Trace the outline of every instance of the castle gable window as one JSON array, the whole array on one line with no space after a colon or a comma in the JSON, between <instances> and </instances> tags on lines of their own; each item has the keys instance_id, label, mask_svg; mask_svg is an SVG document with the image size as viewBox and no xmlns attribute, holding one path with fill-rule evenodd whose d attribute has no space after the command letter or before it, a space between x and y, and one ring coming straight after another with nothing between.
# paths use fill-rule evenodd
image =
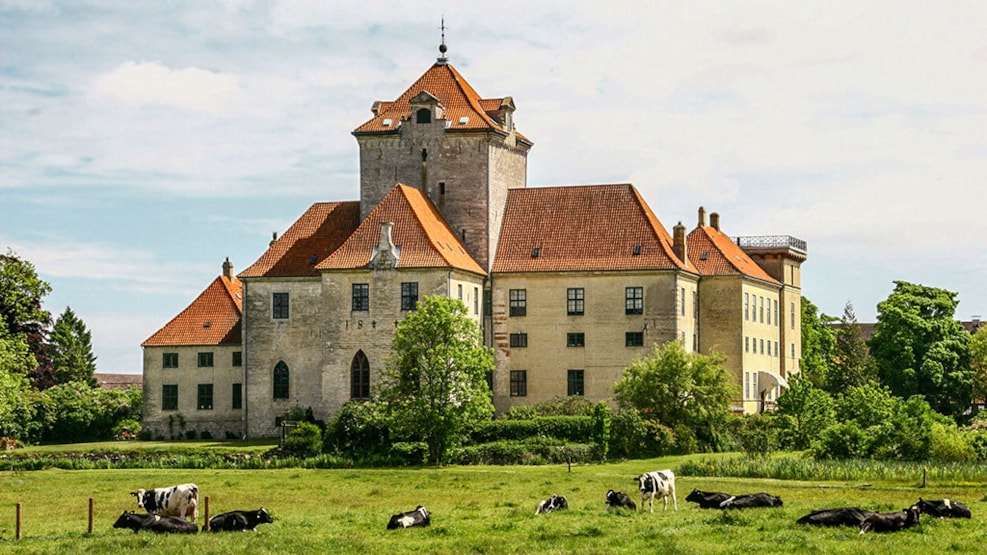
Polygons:
<instances>
[{"instance_id":1,"label":"castle gable window","mask_svg":"<svg viewBox=\"0 0 987 555\"><path fill-rule=\"evenodd\" d=\"M351 399L370 399L370 371L369 362L362 350L357 352L352 361L351 366Z\"/></svg>"},{"instance_id":2,"label":"castle gable window","mask_svg":"<svg viewBox=\"0 0 987 555\"><path fill-rule=\"evenodd\" d=\"M631 315L638 314L643 314L643 287L627 287L625 290L625 314Z\"/></svg>"},{"instance_id":3,"label":"castle gable window","mask_svg":"<svg viewBox=\"0 0 987 555\"><path fill-rule=\"evenodd\" d=\"M416 111L416 123L426 123L424 124L431 123L431 111L427 108L421 108Z\"/></svg>"},{"instance_id":4,"label":"castle gable window","mask_svg":"<svg viewBox=\"0 0 987 555\"><path fill-rule=\"evenodd\" d=\"M289 370L287 366L283 361L279 361L276 365L273 372L273 398L277 400L280 399L289 399Z\"/></svg>"},{"instance_id":5,"label":"castle gable window","mask_svg":"<svg viewBox=\"0 0 987 555\"><path fill-rule=\"evenodd\" d=\"M352 311L369 311L369 284L364 284L356 283L352 285Z\"/></svg>"},{"instance_id":6,"label":"castle gable window","mask_svg":"<svg viewBox=\"0 0 987 555\"><path fill-rule=\"evenodd\" d=\"M272 294L272 319L285 319L289 318L289 293L285 292L277 292Z\"/></svg>"},{"instance_id":7,"label":"castle gable window","mask_svg":"<svg viewBox=\"0 0 987 555\"><path fill-rule=\"evenodd\" d=\"M509 315L513 317L524 316L526 315L526 289L511 289L509 292Z\"/></svg>"},{"instance_id":8,"label":"castle gable window","mask_svg":"<svg viewBox=\"0 0 987 555\"><path fill-rule=\"evenodd\" d=\"M166 384L162 386L162 410L178 410L178 385L174 384Z\"/></svg>"}]
</instances>

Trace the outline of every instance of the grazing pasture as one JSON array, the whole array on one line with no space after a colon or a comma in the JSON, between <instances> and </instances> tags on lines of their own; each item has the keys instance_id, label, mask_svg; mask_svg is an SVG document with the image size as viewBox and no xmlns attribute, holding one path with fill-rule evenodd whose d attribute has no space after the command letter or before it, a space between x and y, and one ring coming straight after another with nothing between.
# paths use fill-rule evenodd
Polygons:
<instances>
[{"instance_id":1,"label":"grazing pasture","mask_svg":"<svg viewBox=\"0 0 987 555\"><path fill-rule=\"evenodd\" d=\"M353 553L659 553L720 554L757 553L979 553L987 543L987 484L931 484L919 489L918 477L910 476L860 487L852 483L676 476L679 491L769 491L784 498L784 506L725 512L703 510L690 503L672 512L607 511L604 501L608 489L633 491L638 474L656 468L678 468L684 458L666 458L586 466L535 466L330 470L298 469L258 470L46 470L14 473L0 470L0 552L6 554L47 553L212 553L289 554L322 552ZM186 535L136 534L111 527L122 511L134 509L133 484L175 484L195 481L200 491L200 517L205 517L205 497L210 497L210 516L243 507L265 507L276 520L254 532ZM922 515L920 525L897 533L859 535L855 527L820 528L795 524L798 518L820 508L850 506L884 512L902 510L921 498L960 500L970 507L973 519L938 519ZM431 527L385 531L389 517L419 504L429 508ZM569 510L534 516L532 508L554 492L567 496ZM15 503L23 503L23 539L15 541ZM87 534L89 496L96 500L95 533Z\"/></svg>"}]
</instances>

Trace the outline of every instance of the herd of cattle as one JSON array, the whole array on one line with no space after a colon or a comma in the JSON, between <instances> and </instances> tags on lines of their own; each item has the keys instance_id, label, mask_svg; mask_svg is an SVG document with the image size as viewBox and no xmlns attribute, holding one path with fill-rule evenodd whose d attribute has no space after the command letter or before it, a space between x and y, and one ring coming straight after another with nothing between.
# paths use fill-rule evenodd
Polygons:
<instances>
[{"instance_id":1,"label":"herd of cattle","mask_svg":"<svg viewBox=\"0 0 987 555\"><path fill-rule=\"evenodd\" d=\"M160 533L197 533L199 491L197 485L189 483L148 491L141 489L130 494L137 498L138 508L145 508L146 514L125 511L112 527ZM834 508L817 510L797 520L797 524L820 526L848 526L859 527L860 533L900 531L918 524L920 514L924 513L936 517L971 518L971 511L965 504L947 499L929 501L920 499L906 510L892 512L875 512L853 507ZM781 498L765 493L735 495L719 492L707 492L694 489L684 500L697 504L702 509L745 509L761 507L779 507L783 505ZM641 499L641 511L648 504L650 512L654 513L654 501L657 496L663 500L663 511L668 509L668 498L672 499L673 509L677 510L674 474L670 469L645 473L637 477ZM232 531L254 531L259 524L273 523L273 517L263 508L253 511L234 511L223 513L209 519L208 528L211 532ZM393 515L387 525L387 529L430 526L430 514L424 506L418 506L415 510ZM629 495L611 489L606 494L605 503L609 508L639 510ZM565 496L554 494L537 505L535 515L568 509L568 502Z\"/></svg>"}]
</instances>

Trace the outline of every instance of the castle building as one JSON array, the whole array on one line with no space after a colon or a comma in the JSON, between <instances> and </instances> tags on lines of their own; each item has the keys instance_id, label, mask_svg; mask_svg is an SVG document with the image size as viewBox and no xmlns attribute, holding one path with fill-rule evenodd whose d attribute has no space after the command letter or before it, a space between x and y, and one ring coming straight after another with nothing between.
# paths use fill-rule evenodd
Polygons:
<instances>
[{"instance_id":1,"label":"castle building","mask_svg":"<svg viewBox=\"0 0 987 555\"><path fill-rule=\"evenodd\" d=\"M229 267L187 309L144 342L144 426L154 437L174 435L175 421L201 435L261 437L275 435L278 420L291 409L310 409L318 419L328 419L348 401L366 399L388 356L395 327L423 295L441 295L461 300L483 330L484 343L494 352L495 370L488 378L497 412L570 394L596 400L610 399L624 368L651 351L653 345L679 340L688 351L721 351L737 388L734 410L751 414L770 406L791 373L797 372L800 354L800 264L806 260L806 243L790 236L730 237L720 230L719 215L700 208L696 227L690 232L679 222L670 235L632 184L527 187L526 164L533 143L514 128L512 97L482 98L447 60L443 43L441 58L395 100L373 102L371 118L353 131L360 151L360 201L315 203L255 261L235 278Z\"/></svg>"}]
</instances>

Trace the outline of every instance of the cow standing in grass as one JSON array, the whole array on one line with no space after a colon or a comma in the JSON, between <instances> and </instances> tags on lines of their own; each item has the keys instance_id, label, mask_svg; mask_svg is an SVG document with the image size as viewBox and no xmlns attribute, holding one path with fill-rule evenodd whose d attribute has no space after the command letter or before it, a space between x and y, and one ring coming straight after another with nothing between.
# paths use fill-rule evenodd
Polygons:
<instances>
[{"instance_id":1,"label":"cow standing in grass","mask_svg":"<svg viewBox=\"0 0 987 555\"><path fill-rule=\"evenodd\" d=\"M668 498L671 497L673 501L673 507L677 512L677 501L675 493L675 478L672 470L664 470L644 473L636 478L638 482L642 498L641 505L641 511L643 509L645 502L649 502L650 510L653 514L653 503L655 497L661 497L664 503L664 510L667 510Z\"/></svg>"},{"instance_id":2,"label":"cow standing in grass","mask_svg":"<svg viewBox=\"0 0 987 555\"><path fill-rule=\"evenodd\" d=\"M157 488L151 491L140 489L130 494L137 498L138 508L143 508L149 513L164 516L172 516L183 518L191 517L193 524L198 520L198 488L193 482L164 488Z\"/></svg>"}]
</instances>

